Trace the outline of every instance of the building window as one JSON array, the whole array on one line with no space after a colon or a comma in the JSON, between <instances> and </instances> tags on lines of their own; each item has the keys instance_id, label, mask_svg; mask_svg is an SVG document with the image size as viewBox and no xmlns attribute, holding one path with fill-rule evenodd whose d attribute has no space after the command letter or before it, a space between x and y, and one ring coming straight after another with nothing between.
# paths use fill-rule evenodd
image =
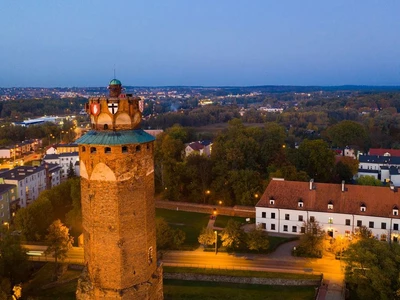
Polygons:
<instances>
[{"instance_id":1,"label":"building window","mask_svg":"<svg viewBox=\"0 0 400 300\"><path fill-rule=\"evenodd\" d=\"M261 227L262 229L266 229L266 223L261 223Z\"/></svg>"},{"instance_id":2,"label":"building window","mask_svg":"<svg viewBox=\"0 0 400 300\"><path fill-rule=\"evenodd\" d=\"M346 226L350 226L351 224L351 220L350 219L346 219L345 222L345 223Z\"/></svg>"},{"instance_id":3,"label":"building window","mask_svg":"<svg viewBox=\"0 0 400 300\"><path fill-rule=\"evenodd\" d=\"M275 204L275 200L274 199L270 199L270 205L274 205Z\"/></svg>"},{"instance_id":4,"label":"building window","mask_svg":"<svg viewBox=\"0 0 400 300\"><path fill-rule=\"evenodd\" d=\"M387 235L385 234L381 234L380 237L380 241L387 241Z\"/></svg>"},{"instance_id":5,"label":"building window","mask_svg":"<svg viewBox=\"0 0 400 300\"><path fill-rule=\"evenodd\" d=\"M111 153L111 148L109 147L105 147L105 150L104 151L106 154Z\"/></svg>"},{"instance_id":6,"label":"building window","mask_svg":"<svg viewBox=\"0 0 400 300\"><path fill-rule=\"evenodd\" d=\"M104 124L103 128L105 129L103 130L108 130L109 126L108 128L108 124Z\"/></svg>"},{"instance_id":7,"label":"building window","mask_svg":"<svg viewBox=\"0 0 400 300\"><path fill-rule=\"evenodd\" d=\"M298 202L298 207L301 208L303 207L303 202L304 201L300 200Z\"/></svg>"},{"instance_id":8,"label":"building window","mask_svg":"<svg viewBox=\"0 0 400 300\"><path fill-rule=\"evenodd\" d=\"M399 224L394 223L393 226L393 230L398 230L399 228Z\"/></svg>"},{"instance_id":9,"label":"building window","mask_svg":"<svg viewBox=\"0 0 400 300\"><path fill-rule=\"evenodd\" d=\"M332 210L333 209L333 205L334 204L330 203L328 205L328 210Z\"/></svg>"},{"instance_id":10,"label":"building window","mask_svg":"<svg viewBox=\"0 0 400 300\"><path fill-rule=\"evenodd\" d=\"M128 151L128 147L126 146L122 146L122 153L127 153Z\"/></svg>"},{"instance_id":11,"label":"building window","mask_svg":"<svg viewBox=\"0 0 400 300\"><path fill-rule=\"evenodd\" d=\"M292 232L295 232L293 233L297 232L297 226L292 226Z\"/></svg>"},{"instance_id":12,"label":"building window","mask_svg":"<svg viewBox=\"0 0 400 300\"><path fill-rule=\"evenodd\" d=\"M299 215L298 217L298 221L303 221L303 215Z\"/></svg>"},{"instance_id":13,"label":"building window","mask_svg":"<svg viewBox=\"0 0 400 300\"><path fill-rule=\"evenodd\" d=\"M328 224L333 224L333 218L331 217L329 218L328 219Z\"/></svg>"},{"instance_id":14,"label":"building window","mask_svg":"<svg viewBox=\"0 0 400 300\"><path fill-rule=\"evenodd\" d=\"M140 152L141 151L141 147L142 146L138 145L136 147L136 152Z\"/></svg>"},{"instance_id":15,"label":"building window","mask_svg":"<svg viewBox=\"0 0 400 300\"><path fill-rule=\"evenodd\" d=\"M348 230L345 231L345 236L348 237L350 237L350 231Z\"/></svg>"},{"instance_id":16,"label":"building window","mask_svg":"<svg viewBox=\"0 0 400 300\"><path fill-rule=\"evenodd\" d=\"M301 227L301 233L305 233L305 227Z\"/></svg>"},{"instance_id":17,"label":"building window","mask_svg":"<svg viewBox=\"0 0 400 300\"><path fill-rule=\"evenodd\" d=\"M361 220L357 220L357 227L362 227L362 221Z\"/></svg>"},{"instance_id":18,"label":"building window","mask_svg":"<svg viewBox=\"0 0 400 300\"><path fill-rule=\"evenodd\" d=\"M382 222L381 225L381 229L386 229L386 223Z\"/></svg>"},{"instance_id":19,"label":"building window","mask_svg":"<svg viewBox=\"0 0 400 300\"><path fill-rule=\"evenodd\" d=\"M147 144L146 147L148 151L150 148L150 144Z\"/></svg>"},{"instance_id":20,"label":"building window","mask_svg":"<svg viewBox=\"0 0 400 300\"><path fill-rule=\"evenodd\" d=\"M314 216L310 216L310 222L313 222L311 223L315 222L315 217Z\"/></svg>"},{"instance_id":21,"label":"building window","mask_svg":"<svg viewBox=\"0 0 400 300\"><path fill-rule=\"evenodd\" d=\"M90 153L96 153L96 148L95 147L91 147L90 149Z\"/></svg>"},{"instance_id":22,"label":"building window","mask_svg":"<svg viewBox=\"0 0 400 300\"><path fill-rule=\"evenodd\" d=\"M290 215L289 214L285 214L285 220L290 220Z\"/></svg>"},{"instance_id":23,"label":"building window","mask_svg":"<svg viewBox=\"0 0 400 300\"><path fill-rule=\"evenodd\" d=\"M266 212L262 212L262 218L266 218Z\"/></svg>"},{"instance_id":24,"label":"building window","mask_svg":"<svg viewBox=\"0 0 400 300\"><path fill-rule=\"evenodd\" d=\"M271 213L271 219L275 219L275 213Z\"/></svg>"},{"instance_id":25,"label":"building window","mask_svg":"<svg viewBox=\"0 0 400 300\"><path fill-rule=\"evenodd\" d=\"M275 230L275 224L271 224L271 230Z\"/></svg>"},{"instance_id":26,"label":"building window","mask_svg":"<svg viewBox=\"0 0 400 300\"><path fill-rule=\"evenodd\" d=\"M396 216L398 215L398 208L399 207L395 206L393 208L393 215Z\"/></svg>"},{"instance_id":27,"label":"building window","mask_svg":"<svg viewBox=\"0 0 400 300\"><path fill-rule=\"evenodd\" d=\"M366 208L365 204L362 204L360 207L360 211L363 212L367 211L366 210Z\"/></svg>"},{"instance_id":28,"label":"building window","mask_svg":"<svg viewBox=\"0 0 400 300\"><path fill-rule=\"evenodd\" d=\"M81 151L81 152L85 152L86 151L86 147L84 146L82 146Z\"/></svg>"},{"instance_id":29,"label":"building window","mask_svg":"<svg viewBox=\"0 0 400 300\"><path fill-rule=\"evenodd\" d=\"M283 231L287 232L288 230L288 226L286 225L283 226Z\"/></svg>"},{"instance_id":30,"label":"building window","mask_svg":"<svg viewBox=\"0 0 400 300\"><path fill-rule=\"evenodd\" d=\"M374 222L370 221L369 224L369 228L374 228Z\"/></svg>"}]
</instances>

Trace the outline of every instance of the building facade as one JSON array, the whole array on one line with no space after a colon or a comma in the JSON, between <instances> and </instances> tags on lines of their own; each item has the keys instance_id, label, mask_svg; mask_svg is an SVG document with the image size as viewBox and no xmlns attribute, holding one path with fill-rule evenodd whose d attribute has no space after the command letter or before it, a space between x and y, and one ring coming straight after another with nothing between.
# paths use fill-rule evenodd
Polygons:
<instances>
[{"instance_id":1,"label":"building facade","mask_svg":"<svg viewBox=\"0 0 400 300\"><path fill-rule=\"evenodd\" d=\"M65 181L68 177L68 173L71 166L71 164L76 176L79 176L79 168L77 163L79 160L79 153L77 152L63 152L65 153L57 154L48 154L44 156L43 160L45 163L54 164L58 164L61 168L61 179Z\"/></svg>"},{"instance_id":2,"label":"building facade","mask_svg":"<svg viewBox=\"0 0 400 300\"><path fill-rule=\"evenodd\" d=\"M37 167L22 166L9 170L0 173L0 178L7 184L17 185L17 198L19 198L19 207L25 207L38 198L39 194L47 188L46 183L46 171L43 166Z\"/></svg>"},{"instance_id":3,"label":"building facade","mask_svg":"<svg viewBox=\"0 0 400 300\"><path fill-rule=\"evenodd\" d=\"M91 120L92 130L77 140L79 146L81 185L82 219L84 242L84 255L86 268L78 283L77 299L163 299L162 280L162 266L158 264L156 250L154 187L154 137L139 129L141 118L138 99L129 95L121 94L121 83L114 79L109 83L110 96L90 98L86 108Z\"/></svg>"},{"instance_id":4,"label":"building facade","mask_svg":"<svg viewBox=\"0 0 400 300\"><path fill-rule=\"evenodd\" d=\"M304 221L318 221L329 237L335 238L339 236L349 236L356 231L358 227L365 226L370 229L377 239L398 242L400 219L399 215L400 199L400 194L394 186L385 187L337 184L316 183L312 181L308 182L296 182L273 178L256 206L256 221L265 231L283 234L290 234L299 235L305 231Z\"/></svg>"},{"instance_id":5,"label":"building facade","mask_svg":"<svg viewBox=\"0 0 400 300\"><path fill-rule=\"evenodd\" d=\"M0 184L0 224L9 226L11 220L12 214L12 203L17 200L17 189L16 185L10 184Z\"/></svg>"}]
</instances>

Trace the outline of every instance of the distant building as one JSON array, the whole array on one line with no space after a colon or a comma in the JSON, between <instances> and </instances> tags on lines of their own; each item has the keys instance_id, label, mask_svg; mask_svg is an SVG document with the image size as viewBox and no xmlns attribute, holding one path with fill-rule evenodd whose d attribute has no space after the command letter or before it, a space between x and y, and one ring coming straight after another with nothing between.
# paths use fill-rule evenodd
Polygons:
<instances>
[{"instance_id":1,"label":"distant building","mask_svg":"<svg viewBox=\"0 0 400 300\"><path fill-rule=\"evenodd\" d=\"M400 149L391 149L375 148L371 148L368 153L369 155L386 156L395 156L400 157Z\"/></svg>"},{"instance_id":2,"label":"distant building","mask_svg":"<svg viewBox=\"0 0 400 300\"><path fill-rule=\"evenodd\" d=\"M390 156L368 155L359 155L359 169L356 178L363 176L372 176L384 182L392 181L396 186L400 186L400 180L397 179L397 171L400 167L400 157L396 156ZM392 180L392 175L394 177Z\"/></svg>"},{"instance_id":3,"label":"distant building","mask_svg":"<svg viewBox=\"0 0 400 300\"><path fill-rule=\"evenodd\" d=\"M212 144L211 141L207 140L202 140L204 141L198 141L187 144L185 148L185 155L186 157L190 155L195 154L209 156L211 155L212 148Z\"/></svg>"},{"instance_id":4,"label":"distant building","mask_svg":"<svg viewBox=\"0 0 400 300\"><path fill-rule=\"evenodd\" d=\"M12 214L12 203L16 201L17 197L17 186L12 184L6 184L2 183L4 184L0 184L0 227L2 225L1 224L10 223Z\"/></svg>"},{"instance_id":5,"label":"distant building","mask_svg":"<svg viewBox=\"0 0 400 300\"><path fill-rule=\"evenodd\" d=\"M44 116L44 117L33 119L23 120L25 121L19 122L13 122L12 124L14 125L26 127L33 125L37 125L47 123L45 122L57 123L60 118L58 117L48 117Z\"/></svg>"},{"instance_id":6,"label":"distant building","mask_svg":"<svg viewBox=\"0 0 400 300\"><path fill-rule=\"evenodd\" d=\"M385 241L399 242L399 232L400 219L399 213L400 201L400 194L395 187L382 187L338 184L316 183L312 181L306 182L287 181L275 178L271 180L263 195L256 206L256 223L261 225L263 230L273 233L298 235L305 232L304 221L318 221L329 237L349 236L362 226L369 228L377 239Z\"/></svg>"},{"instance_id":7,"label":"distant building","mask_svg":"<svg viewBox=\"0 0 400 300\"><path fill-rule=\"evenodd\" d=\"M51 154L44 155L43 162L50 164L56 164L60 166L61 168L61 179L63 180L67 179L70 166L72 164L75 174L75 175L79 176L80 175L79 171L79 167L76 167L80 165L76 163L79 161L79 157L78 152L69 152L71 153Z\"/></svg>"},{"instance_id":8,"label":"distant building","mask_svg":"<svg viewBox=\"0 0 400 300\"><path fill-rule=\"evenodd\" d=\"M37 167L21 166L10 170L5 171L0 173L0 177L5 183L15 185L17 186L17 196L19 199L19 207L25 207L38 198L39 194L46 189L46 171L43 166Z\"/></svg>"},{"instance_id":9,"label":"distant building","mask_svg":"<svg viewBox=\"0 0 400 300\"><path fill-rule=\"evenodd\" d=\"M277 112L281 113L283 112L283 108L271 108L265 107L261 107L257 110L268 112Z\"/></svg>"}]
</instances>

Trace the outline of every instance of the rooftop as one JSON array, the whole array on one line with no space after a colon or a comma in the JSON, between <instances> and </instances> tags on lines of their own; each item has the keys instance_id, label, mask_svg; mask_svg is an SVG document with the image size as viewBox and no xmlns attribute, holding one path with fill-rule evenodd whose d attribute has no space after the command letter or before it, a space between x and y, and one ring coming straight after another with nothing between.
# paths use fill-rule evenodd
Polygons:
<instances>
[{"instance_id":1,"label":"rooftop","mask_svg":"<svg viewBox=\"0 0 400 300\"><path fill-rule=\"evenodd\" d=\"M98 145L116 145L137 144L150 142L156 140L153 136L140 129L136 130L132 130L110 131L90 131L84 135L76 141L77 144Z\"/></svg>"}]
</instances>

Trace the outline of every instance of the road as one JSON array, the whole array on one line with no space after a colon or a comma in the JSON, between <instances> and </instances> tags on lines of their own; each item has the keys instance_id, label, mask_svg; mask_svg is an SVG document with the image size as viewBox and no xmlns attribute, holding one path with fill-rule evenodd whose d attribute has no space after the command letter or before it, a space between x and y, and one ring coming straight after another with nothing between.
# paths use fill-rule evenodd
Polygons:
<instances>
[{"instance_id":1,"label":"road","mask_svg":"<svg viewBox=\"0 0 400 300\"><path fill-rule=\"evenodd\" d=\"M318 274L323 273L328 273L336 277L342 277L340 261L327 258L320 259L300 258L293 257L280 259L276 258L271 258L267 255L245 254L238 254L218 253L217 256L214 252L192 251L168 251L163 253L162 258L164 266L178 266L225 269L238 269L281 272L310 273ZM83 252L83 248L77 247L73 247L67 254L66 262L83 264L84 260ZM49 255L43 256L36 256L31 258L32 260L49 261L55 260ZM24 245L29 250L45 250L46 246Z\"/></svg>"}]
</instances>

